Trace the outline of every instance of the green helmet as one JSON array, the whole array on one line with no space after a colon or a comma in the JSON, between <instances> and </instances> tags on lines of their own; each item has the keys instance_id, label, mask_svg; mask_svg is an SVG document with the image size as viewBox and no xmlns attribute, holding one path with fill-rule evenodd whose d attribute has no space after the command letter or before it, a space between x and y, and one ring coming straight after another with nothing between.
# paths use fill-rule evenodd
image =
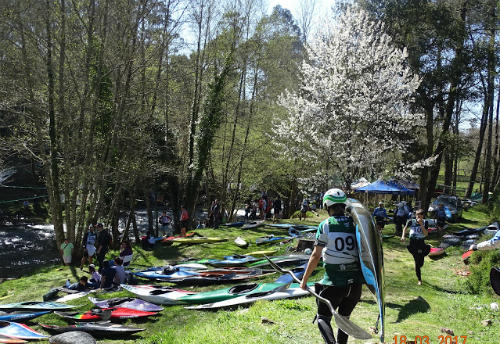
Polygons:
<instances>
[{"instance_id":1,"label":"green helmet","mask_svg":"<svg viewBox=\"0 0 500 344\"><path fill-rule=\"evenodd\" d=\"M347 198L345 194L341 189L333 188L334 189L329 189L324 195L323 200L323 204L326 210L327 208L335 204L342 204L346 205Z\"/></svg>"}]
</instances>

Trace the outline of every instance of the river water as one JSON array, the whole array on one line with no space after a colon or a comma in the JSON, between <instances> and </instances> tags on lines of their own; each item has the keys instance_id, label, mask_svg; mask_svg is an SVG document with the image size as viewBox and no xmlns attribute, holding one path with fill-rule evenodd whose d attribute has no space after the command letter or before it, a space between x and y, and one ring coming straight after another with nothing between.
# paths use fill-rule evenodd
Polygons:
<instances>
[{"instance_id":1,"label":"river water","mask_svg":"<svg viewBox=\"0 0 500 344\"><path fill-rule=\"evenodd\" d=\"M0 226L0 279L21 277L32 272L38 268L55 264L61 264L60 254L55 243L53 225L48 224L46 225L4 225ZM136 210L136 220L138 229L141 234L146 234L148 227L148 220L146 210ZM208 216L207 212L197 208L195 219L204 219ZM124 213L124 217L120 218L119 227L121 232L125 229L126 213ZM161 212L153 211L153 217L161 216ZM133 241L133 232L131 227L128 235ZM237 215L243 215L245 210L239 210ZM173 216L171 211L166 211L169 216Z\"/></svg>"},{"instance_id":2,"label":"river water","mask_svg":"<svg viewBox=\"0 0 500 344\"><path fill-rule=\"evenodd\" d=\"M58 261L59 254L55 246L53 225L38 225L33 228L29 228L24 225L5 225L0 227L0 278L14 278L22 276L41 266L53 264Z\"/></svg>"},{"instance_id":3,"label":"river water","mask_svg":"<svg viewBox=\"0 0 500 344\"><path fill-rule=\"evenodd\" d=\"M15 278L23 276L41 267L61 263L60 254L55 244L53 225L4 225L0 226L0 279L7 278ZM146 210L136 210L136 220L139 232L143 234L147 233L148 223L147 214ZM125 227L125 223L126 217L120 219L119 227L121 232ZM133 238L132 227L129 232L130 238ZM157 212L153 212L153 216L157 216ZM205 215L200 213L197 217ZM172 216L171 212L166 213Z\"/></svg>"}]
</instances>

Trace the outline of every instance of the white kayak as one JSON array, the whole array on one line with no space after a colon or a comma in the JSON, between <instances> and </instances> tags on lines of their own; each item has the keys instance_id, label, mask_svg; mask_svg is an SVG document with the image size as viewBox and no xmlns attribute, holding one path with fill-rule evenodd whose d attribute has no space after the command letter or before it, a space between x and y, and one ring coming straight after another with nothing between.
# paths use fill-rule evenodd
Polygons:
<instances>
[{"instance_id":1,"label":"white kayak","mask_svg":"<svg viewBox=\"0 0 500 344\"><path fill-rule=\"evenodd\" d=\"M56 298L56 302L65 302L73 300L86 296L91 293L95 292L95 290L87 290L89 291L84 291L75 293L71 293L57 299Z\"/></svg>"},{"instance_id":2,"label":"white kayak","mask_svg":"<svg viewBox=\"0 0 500 344\"><path fill-rule=\"evenodd\" d=\"M218 302L205 304L194 306L190 306L184 307L187 309L203 310L204 309L214 309L254 303L255 302L263 300L274 300L290 298L295 298L304 296L309 295L308 291L302 289L295 283L288 288L284 285L285 290L278 290L261 293L255 293L242 296Z\"/></svg>"},{"instance_id":3,"label":"white kayak","mask_svg":"<svg viewBox=\"0 0 500 344\"><path fill-rule=\"evenodd\" d=\"M145 285L132 285L122 284L121 287L126 290L130 292L140 298L144 300L156 304L160 304L169 305L180 304L184 302L178 300L180 297L188 295L195 294L194 292L170 287L163 286Z\"/></svg>"}]
</instances>

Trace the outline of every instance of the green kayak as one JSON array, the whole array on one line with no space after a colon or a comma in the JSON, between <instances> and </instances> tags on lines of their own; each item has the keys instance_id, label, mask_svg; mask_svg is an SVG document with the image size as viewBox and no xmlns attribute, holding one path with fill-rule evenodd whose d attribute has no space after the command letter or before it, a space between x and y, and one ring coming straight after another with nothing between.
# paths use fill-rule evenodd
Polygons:
<instances>
[{"instance_id":1,"label":"green kayak","mask_svg":"<svg viewBox=\"0 0 500 344\"><path fill-rule=\"evenodd\" d=\"M267 293L285 285L284 283L263 283L259 284L253 283L245 284L238 285L228 288L218 289L189 295L185 295L179 298L178 301L188 304L199 304L212 303L226 300L250 294L261 293Z\"/></svg>"}]
</instances>

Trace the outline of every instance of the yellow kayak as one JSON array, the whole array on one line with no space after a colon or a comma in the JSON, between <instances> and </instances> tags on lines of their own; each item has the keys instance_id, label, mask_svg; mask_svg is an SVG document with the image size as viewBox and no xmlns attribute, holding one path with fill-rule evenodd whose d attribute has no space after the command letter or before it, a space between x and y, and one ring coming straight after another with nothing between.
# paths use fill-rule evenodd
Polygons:
<instances>
[{"instance_id":1,"label":"yellow kayak","mask_svg":"<svg viewBox=\"0 0 500 344\"><path fill-rule=\"evenodd\" d=\"M278 251L276 249L272 249L270 250L264 250L251 252L245 253L245 255L257 257L261 257L265 255L269 256L270 255L274 254Z\"/></svg>"},{"instance_id":2,"label":"yellow kayak","mask_svg":"<svg viewBox=\"0 0 500 344\"><path fill-rule=\"evenodd\" d=\"M183 237L181 238L176 238L172 240L174 243L185 244L190 244L207 243L211 243L227 241L228 239L217 237Z\"/></svg>"}]
</instances>

